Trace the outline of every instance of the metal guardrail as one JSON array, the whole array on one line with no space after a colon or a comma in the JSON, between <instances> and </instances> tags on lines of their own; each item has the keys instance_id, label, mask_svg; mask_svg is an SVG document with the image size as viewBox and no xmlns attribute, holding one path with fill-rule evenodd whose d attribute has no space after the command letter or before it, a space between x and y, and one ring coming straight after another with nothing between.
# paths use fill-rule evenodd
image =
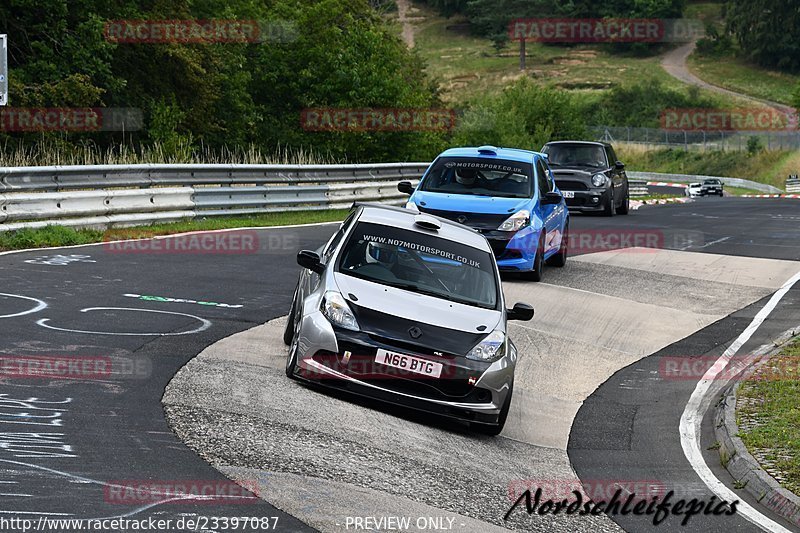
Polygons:
<instances>
[{"instance_id":1,"label":"metal guardrail","mask_svg":"<svg viewBox=\"0 0 800 533\"><path fill-rule=\"evenodd\" d=\"M768 150L795 150L800 148L800 130L744 131L704 130L669 130L656 128L617 127L601 126L590 126L591 137L596 140L614 143L626 143L668 148L681 148L685 150L721 150L748 151L748 141L753 138L757 139L761 147Z\"/></svg>"},{"instance_id":2,"label":"metal guardrail","mask_svg":"<svg viewBox=\"0 0 800 533\"><path fill-rule=\"evenodd\" d=\"M374 201L401 205L406 196L397 190L397 183L403 180L418 181L430 163L391 163L386 164L335 165L116 165L51 167L20 167L0 169L0 231L43 226L54 223L62 225L103 227L142 224L199 217L264 213L278 211L348 208L354 201Z\"/></svg>"},{"instance_id":3,"label":"metal guardrail","mask_svg":"<svg viewBox=\"0 0 800 533\"><path fill-rule=\"evenodd\" d=\"M670 174L649 172L627 171L626 173L629 179L652 181L663 181L683 183L702 181L706 179L720 179L725 185L751 189L773 194L779 194L785 192L776 187L746 179L715 176L698 175Z\"/></svg>"},{"instance_id":4,"label":"metal guardrail","mask_svg":"<svg viewBox=\"0 0 800 533\"><path fill-rule=\"evenodd\" d=\"M630 197L640 197L647 196L649 193L646 180L640 180L628 179L629 193Z\"/></svg>"},{"instance_id":5,"label":"metal guardrail","mask_svg":"<svg viewBox=\"0 0 800 533\"><path fill-rule=\"evenodd\" d=\"M797 175L793 175L788 178L786 182L785 189L787 193L796 193L800 192L800 179Z\"/></svg>"},{"instance_id":6,"label":"metal guardrail","mask_svg":"<svg viewBox=\"0 0 800 533\"><path fill-rule=\"evenodd\" d=\"M279 211L318 210L349 207L355 200L402 204L406 197L395 188L401 180L418 181L430 163L389 163L384 164L334 165L253 165L159 164L0 168L0 231L57 224L66 226L111 227L171 221L201 217L266 213ZM632 196L648 195L647 181L691 182L711 177L639 172L628 172ZM725 184L772 193L784 192L774 187L742 179L720 177Z\"/></svg>"}]
</instances>

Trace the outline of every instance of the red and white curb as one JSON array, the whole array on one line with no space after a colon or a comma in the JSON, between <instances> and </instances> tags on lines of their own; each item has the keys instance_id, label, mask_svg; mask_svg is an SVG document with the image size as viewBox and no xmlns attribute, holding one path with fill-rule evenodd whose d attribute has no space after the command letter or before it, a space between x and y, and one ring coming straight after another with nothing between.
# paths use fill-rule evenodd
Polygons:
<instances>
[{"instance_id":1,"label":"red and white curb","mask_svg":"<svg viewBox=\"0 0 800 533\"><path fill-rule=\"evenodd\" d=\"M800 194L767 194L763 195L741 195L741 197L750 198L800 198Z\"/></svg>"},{"instance_id":2,"label":"red and white curb","mask_svg":"<svg viewBox=\"0 0 800 533\"><path fill-rule=\"evenodd\" d=\"M674 198L655 199L645 200L630 200L630 209L636 210L645 205L661 205L671 203L686 203L691 201L691 198L681 197L676 197Z\"/></svg>"}]
</instances>

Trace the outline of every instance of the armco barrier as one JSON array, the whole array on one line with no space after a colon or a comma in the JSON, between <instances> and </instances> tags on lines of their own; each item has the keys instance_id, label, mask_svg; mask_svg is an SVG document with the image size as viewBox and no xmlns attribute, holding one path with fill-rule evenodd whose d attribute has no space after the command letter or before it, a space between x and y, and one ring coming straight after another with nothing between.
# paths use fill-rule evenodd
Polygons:
<instances>
[{"instance_id":1,"label":"armco barrier","mask_svg":"<svg viewBox=\"0 0 800 533\"><path fill-rule=\"evenodd\" d=\"M430 163L388 163L383 164L329 165L258 165L158 164L0 168L0 231L55 224L78 227L101 227L135 225L190 218L288 211L345 208L355 201L370 201L401 205L406 197L395 188L398 182L404 180L417 182ZM636 172L628 172L632 196L647 195L646 181L692 182L710 177ZM776 188L747 180L721 177L725 184L774 193L783 192Z\"/></svg>"},{"instance_id":2,"label":"armco barrier","mask_svg":"<svg viewBox=\"0 0 800 533\"><path fill-rule=\"evenodd\" d=\"M746 188L764 192L778 194L783 192L782 190L770 185L749 180L737 178L699 175L669 174L633 171L626 172L629 179L652 181L663 181L682 182L686 183L700 181L707 179L719 179L726 185L736 187Z\"/></svg>"},{"instance_id":3,"label":"armco barrier","mask_svg":"<svg viewBox=\"0 0 800 533\"><path fill-rule=\"evenodd\" d=\"M630 197L640 197L648 195L648 191L647 182L644 180L638 180L628 179L629 189L629 193Z\"/></svg>"},{"instance_id":4,"label":"armco barrier","mask_svg":"<svg viewBox=\"0 0 800 533\"><path fill-rule=\"evenodd\" d=\"M53 223L69 226L103 227L133 225L187 218L262 213L280 211L313 210L349 207L355 200L402 204L405 195L397 191L397 182L404 180L418 182L429 163L391 163L386 164L332 165L156 165L152 164L0 168L0 231L31 227L40 227Z\"/></svg>"}]
</instances>

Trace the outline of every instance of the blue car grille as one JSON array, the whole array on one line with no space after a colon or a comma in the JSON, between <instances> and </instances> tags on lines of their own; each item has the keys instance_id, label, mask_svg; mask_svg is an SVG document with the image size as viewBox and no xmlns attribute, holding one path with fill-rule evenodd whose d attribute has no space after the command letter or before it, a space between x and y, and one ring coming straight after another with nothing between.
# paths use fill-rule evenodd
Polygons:
<instances>
[{"instance_id":1,"label":"blue car grille","mask_svg":"<svg viewBox=\"0 0 800 533\"><path fill-rule=\"evenodd\" d=\"M478 230L495 230L513 213L491 214L474 213L459 211L452 211L431 209L424 207L419 207L419 211L458 222Z\"/></svg>"}]
</instances>

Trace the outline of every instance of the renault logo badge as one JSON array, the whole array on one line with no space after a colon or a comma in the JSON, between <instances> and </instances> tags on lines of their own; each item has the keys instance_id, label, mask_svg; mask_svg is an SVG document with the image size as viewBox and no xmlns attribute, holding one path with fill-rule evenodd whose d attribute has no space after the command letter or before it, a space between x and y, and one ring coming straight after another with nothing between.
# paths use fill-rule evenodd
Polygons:
<instances>
[{"instance_id":1,"label":"renault logo badge","mask_svg":"<svg viewBox=\"0 0 800 533\"><path fill-rule=\"evenodd\" d=\"M411 328L408 331L410 335L413 339L417 339L421 337L423 333L421 329L415 326Z\"/></svg>"}]
</instances>

